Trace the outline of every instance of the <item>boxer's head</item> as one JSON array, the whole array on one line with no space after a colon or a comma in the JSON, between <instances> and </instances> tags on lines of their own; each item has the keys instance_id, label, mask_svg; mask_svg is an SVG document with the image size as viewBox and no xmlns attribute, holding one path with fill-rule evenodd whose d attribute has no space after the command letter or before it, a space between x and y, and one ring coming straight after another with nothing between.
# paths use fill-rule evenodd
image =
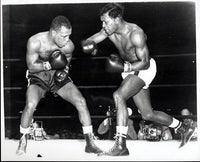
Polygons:
<instances>
[{"instance_id":1,"label":"boxer's head","mask_svg":"<svg viewBox=\"0 0 200 162\"><path fill-rule=\"evenodd\" d=\"M109 35L113 34L116 30L117 31L119 23L123 18L124 7L122 5L115 3L110 3L108 4L101 9L100 14L100 18L102 22L102 26L106 33Z\"/></svg>"},{"instance_id":2,"label":"boxer's head","mask_svg":"<svg viewBox=\"0 0 200 162\"><path fill-rule=\"evenodd\" d=\"M58 16L54 18L51 24L50 28L50 32L51 32L54 43L61 48L66 45L69 40L69 36L70 36L72 32L72 28L71 24L68 19L64 16Z\"/></svg>"},{"instance_id":3,"label":"boxer's head","mask_svg":"<svg viewBox=\"0 0 200 162\"><path fill-rule=\"evenodd\" d=\"M113 18L119 17L123 17L124 9L124 8L121 4L117 3L110 3L106 5L100 10L100 16L104 15L104 14L108 13L108 17L109 16Z\"/></svg>"}]
</instances>

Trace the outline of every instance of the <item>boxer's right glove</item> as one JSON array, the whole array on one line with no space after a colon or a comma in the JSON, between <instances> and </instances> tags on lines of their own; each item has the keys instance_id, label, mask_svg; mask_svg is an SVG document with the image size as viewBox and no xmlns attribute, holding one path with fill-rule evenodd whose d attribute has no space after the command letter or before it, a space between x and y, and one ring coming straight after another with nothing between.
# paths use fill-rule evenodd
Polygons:
<instances>
[{"instance_id":1,"label":"boxer's right glove","mask_svg":"<svg viewBox=\"0 0 200 162\"><path fill-rule=\"evenodd\" d=\"M85 53L89 53L93 55L96 55L97 53L97 47L95 42L90 40L83 40L82 42L81 40L82 51Z\"/></svg>"},{"instance_id":2,"label":"boxer's right glove","mask_svg":"<svg viewBox=\"0 0 200 162\"><path fill-rule=\"evenodd\" d=\"M68 79L68 71L65 69L61 69L63 70L56 70L56 71L54 75L54 79L56 83L56 84L61 86L65 84L67 79Z\"/></svg>"},{"instance_id":3,"label":"boxer's right glove","mask_svg":"<svg viewBox=\"0 0 200 162\"><path fill-rule=\"evenodd\" d=\"M106 70L109 72L115 73L119 72L119 73L123 72L127 72L131 71L131 63L127 62L124 63L122 59L120 59L117 55L113 54L111 54L106 61Z\"/></svg>"},{"instance_id":4,"label":"boxer's right glove","mask_svg":"<svg viewBox=\"0 0 200 162\"><path fill-rule=\"evenodd\" d=\"M49 58L49 61L43 62L43 66L44 70L56 70L65 68L65 67L68 63L68 62L65 55L59 50L54 50L56 51L53 51Z\"/></svg>"}]
</instances>

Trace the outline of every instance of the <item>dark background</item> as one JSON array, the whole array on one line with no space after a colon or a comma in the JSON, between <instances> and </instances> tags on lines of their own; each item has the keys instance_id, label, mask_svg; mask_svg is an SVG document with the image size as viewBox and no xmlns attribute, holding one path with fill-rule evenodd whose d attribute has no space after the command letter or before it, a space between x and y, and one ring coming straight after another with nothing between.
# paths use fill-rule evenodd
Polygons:
<instances>
[{"instance_id":1,"label":"dark background","mask_svg":"<svg viewBox=\"0 0 200 162\"><path fill-rule=\"evenodd\" d=\"M86 98L91 115L105 115L108 105L113 105L112 100L112 94L122 80L120 74L111 74L106 72L104 65L106 57L112 53L116 53L117 51L113 44L108 40L98 44L99 51L97 56L91 57L81 51L80 42L83 39L88 37L97 32L101 29L101 22L99 18L99 9L105 5L105 3L81 3L79 4L45 4L23 5L5 5L2 7L3 11L3 40L4 86L4 99L6 122L6 127L13 129L18 129L20 113L23 109L25 104L25 95L27 83L25 76L26 70L26 64L25 60L26 52L26 43L29 37L39 32L47 31L53 18L59 15L65 15L70 21L73 28L71 39L75 45L75 51L73 55L72 66L70 70L70 76L74 82L79 88L85 98ZM180 111L184 108L188 108L194 116L196 113L196 43L195 18L195 3L189 2L138 2L136 3L123 3L125 7L124 19L129 22L135 23L143 29L147 35L147 44L150 51L150 55L157 61L157 74L150 87L151 93L152 105L154 109L164 111L172 115L180 115ZM76 117L70 120L74 122L77 129L81 126L77 118L77 112L71 104L64 101L60 98L47 93L46 98L42 99L37 108L34 116L56 116L71 115ZM137 109L132 101L128 100L128 106L133 109L133 115L138 115ZM103 118L93 118L94 126L96 128ZM49 119L55 124L55 119ZM69 125L65 120L65 126Z\"/></svg>"}]
</instances>

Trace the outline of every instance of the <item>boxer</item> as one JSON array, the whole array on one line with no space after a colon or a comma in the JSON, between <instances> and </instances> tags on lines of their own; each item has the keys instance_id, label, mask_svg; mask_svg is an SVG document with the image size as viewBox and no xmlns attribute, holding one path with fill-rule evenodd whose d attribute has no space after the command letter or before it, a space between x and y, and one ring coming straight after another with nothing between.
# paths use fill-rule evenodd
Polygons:
<instances>
[{"instance_id":1,"label":"boxer","mask_svg":"<svg viewBox=\"0 0 200 162\"><path fill-rule=\"evenodd\" d=\"M26 104L21 117L20 131L21 135L16 153L20 156L26 152L27 142L28 136L30 132L30 124L33 118L34 112L41 98L45 96L45 93L48 91L58 95L65 100L69 102L74 105L78 112L79 120L82 125L83 131L86 141L85 152L92 153L98 153L103 152L95 145L94 140L93 128L91 122L91 117L84 98L81 93L78 89L74 84L68 75L68 71L70 66L70 63L74 49L74 43L70 40L70 36L72 33L72 28L71 24L67 18L63 16L58 16L53 19L49 31L41 32L30 37L27 43L27 47L26 60L28 68L27 74L28 84L26 95Z\"/></svg>"},{"instance_id":2,"label":"boxer","mask_svg":"<svg viewBox=\"0 0 200 162\"><path fill-rule=\"evenodd\" d=\"M132 98L141 113L141 115L144 120L153 121L167 126L175 129L176 132L180 133L182 138L180 148L189 141L193 134L195 129L192 121L188 123L182 122L163 112L153 110L151 105L149 87L156 74L157 69L155 60L150 56L149 51L147 44L147 37L143 30L136 24L125 21L123 17L124 8L121 4L115 3L109 3L103 7L100 11L100 19L102 22L102 29L98 32L86 39L82 43L82 48L84 52L88 53L89 50L93 54L96 50L96 44L101 42L107 38L112 41L118 50L119 54L110 56L107 61L107 68L108 72L118 72L122 74L123 80L121 84L117 90L113 94L114 102L117 109L117 113L116 140L114 146L108 151L103 153L103 155L118 156L122 156L129 155L129 151L126 145L128 113L127 109L126 102L129 98Z\"/></svg>"}]
</instances>

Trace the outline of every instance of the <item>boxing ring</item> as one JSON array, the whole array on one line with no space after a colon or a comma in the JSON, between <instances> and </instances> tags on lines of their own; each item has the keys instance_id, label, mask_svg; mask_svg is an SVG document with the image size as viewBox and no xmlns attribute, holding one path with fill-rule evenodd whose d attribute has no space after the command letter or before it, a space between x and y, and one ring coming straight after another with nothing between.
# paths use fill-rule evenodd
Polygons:
<instances>
[{"instance_id":1,"label":"boxing ring","mask_svg":"<svg viewBox=\"0 0 200 162\"><path fill-rule=\"evenodd\" d=\"M127 147L129 150L130 156L98 156L92 153L88 153L84 152L86 143L84 139L53 139L38 141L32 140L28 140L27 150L26 154L19 156L15 154L19 143L19 139L10 139L6 138L5 125L11 121L12 117L18 119L20 115L16 112L12 112L15 116L11 115L11 109L23 105L25 100L24 96L26 85L26 81L21 79L24 78L23 70L26 71L25 60L25 55L20 57L15 57L10 48L4 51L7 54L1 60L1 70L2 68L1 78L5 80L1 84L1 112L1 160L4 161L199 161L200 159L200 133L198 128L198 140L192 140L185 146L179 149L180 141L176 140L153 142L142 140L127 140ZM194 104L193 101L196 96L190 95L189 99L184 99L184 89L192 94L198 95L200 91L196 83L199 83L198 71L199 73L199 65L196 61L198 57L198 51L189 50L184 53L177 54L175 53L166 54L157 52L153 57L157 59L158 66L160 67L160 76L158 75L156 82L150 86L153 92L158 91L153 94L152 98L158 98L163 106L169 102L165 99L170 97L170 92L178 92L173 94L176 97L170 100L169 109L172 104L172 111L175 106L174 103L180 101L184 103L191 102L189 105L191 105L197 109L198 119L199 124L199 112L198 108L200 103ZM77 58L72 59L74 70L72 72L74 75L74 81L78 82L78 88L83 91L87 89L105 89L114 91L117 85L111 74L104 73L103 63L107 56L106 54L101 57L92 57L85 59L77 55ZM17 53L23 53L23 49L26 39L21 36L29 35L29 30L24 30L28 28L33 31L32 27L27 24L23 25L19 24L11 23L13 21L8 21L3 28L10 29L10 24L20 32L19 36L15 34L16 39L11 40L17 43L18 50L16 49ZM98 147L106 151L114 145L114 140L108 140L99 139L94 141ZM5 30L3 35L11 35L13 31L9 30ZM69 8L67 5L61 7L67 11L74 6L72 4ZM10 40L5 39L4 42L10 45ZM104 74L103 79L97 75L98 71L101 75ZM179 67L179 62L184 62L183 67ZM178 73L182 74L183 78L179 80ZM79 37L79 34L75 40L79 43ZM86 60L88 60L90 66L86 67L87 63ZM147 14L151 15L150 19L152 22L152 13ZM46 118L50 120L51 116L46 116ZM195 70L191 71L191 69L197 69L197 74ZM88 72L81 75L80 72ZM184 74L190 74L187 78ZM154 36L154 30L152 31L152 36ZM177 42L183 37L179 37ZM36 14L41 12L34 11ZM156 35L158 32L156 29L155 31ZM169 82L174 79L173 83ZM91 30L89 26L87 30ZM191 42L190 38L187 42ZM171 72L171 76L167 75ZM19 73L19 77L15 75ZM12 83L13 77L15 81ZM87 80L91 79L91 83ZM179 93L182 95L177 97ZM149 25L152 29L152 24ZM14 94L13 99L11 94ZM4 53L2 48L1 52ZM94 6L90 5L94 8L96 4ZM108 79L104 81L106 77ZM94 68L99 67L99 69ZM178 70L176 75L176 70ZM97 78L96 80L93 76ZM112 82L107 82L109 80ZM87 84L87 82L92 85ZM103 85L99 83L104 83ZM79 32L79 24L78 27Z\"/></svg>"},{"instance_id":2,"label":"boxing ring","mask_svg":"<svg viewBox=\"0 0 200 162\"><path fill-rule=\"evenodd\" d=\"M19 119L19 116L14 117L4 116L4 109L2 109L1 117L4 119L2 123L2 137L1 156L3 161L67 161L192 161L198 161L200 158L199 150L200 152L200 146L199 141L191 141L184 147L179 149L180 141L177 140L167 141L152 142L139 140L127 140L127 146L129 150L130 154L129 156L119 156L115 157L107 156L98 156L95 154L87 153L84 151L86 143L84 139L53 139L40 141L28 140L27 153L21 156L16 155L16 148L17 150L19 140L9 139L2 138L5 137L4 122L8 122L5 120L14 120ZM110 149L114 145L114 140L95 140L96 143L101 149L106 150ZM176 84L170 85L164 84L166 85L151 85L152 88L178 87L182 88L189 87L195 87L195 84ZM112 89L117 86L78 86L78 88L83 89L99 89L103 88ZM4 91L20 91L24 89L23 87L4 87ZM51 116L34 117L37 119L45 118L49 120L56 117ZM58 116L57 118L68 118L66 117ZM5 106L2 101L1 106L3 107ZM105 118L105 116L98 116L101 118ZM93 121L95 116L91 116ZM102 60L106 58L104 58L97 58ZM69 116L67 117L70 119L73 117Z\"/></svg>"},{"instance_id":3,"label":"boxing ring","mask_svg":"<svg viewBox=\"0 0 200 162\"><path fill-rule=\"evenodd\" d=\"M185 147L178 149L180 142L175 140L169 141L165 141L155 142L135 140L135 141L131 140L127 140L127 146L129 150L130 156L119 156L115 157L107 156L97 156L96 154L88 153L84 152L85 146L85 140L67 140L57 139L55 140L48 140L38 141L30 140L28 141L27 152L25 155L19 156L15 154L18 144L18 140L6 140L2 141L2 160L9 161L106 161L166 161L196 161L200 159L200 153L199 155L200 146L198 141L190 141ZM95 140L96 145L105 150L107 150L113 146L114 140Z\"/></svg>"}]
</instances>

